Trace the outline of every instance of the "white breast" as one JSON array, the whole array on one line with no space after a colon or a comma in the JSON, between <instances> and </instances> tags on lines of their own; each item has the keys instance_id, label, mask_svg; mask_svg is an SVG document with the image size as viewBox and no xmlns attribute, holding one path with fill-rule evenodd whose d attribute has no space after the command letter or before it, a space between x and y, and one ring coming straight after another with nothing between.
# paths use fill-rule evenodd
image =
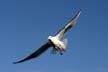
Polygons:
<instances>
[{"instance_id":1,"label":"white breast","mask_svg":"<svg viewBox=\"0 0 108 72\"><path fill-rule=\"evenodd\" d=\"M56 37L52 37L50 40L52 41L55 46L55 47L60 48L65 48L65 47L64 43L57 38Z\"/></svg>"}]
</instances>

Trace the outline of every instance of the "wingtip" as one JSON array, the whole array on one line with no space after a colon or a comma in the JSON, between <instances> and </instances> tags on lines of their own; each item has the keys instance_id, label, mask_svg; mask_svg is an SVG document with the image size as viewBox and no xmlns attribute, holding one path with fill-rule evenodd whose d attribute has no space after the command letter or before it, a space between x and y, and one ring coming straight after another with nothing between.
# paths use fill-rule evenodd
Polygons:
<instances>
[{"instance_id":1,"label":"wingtip","mask_svg":"<svg viewBox=\"0 0 108 72\"><path fill-rule=\"evenodd\" d=\"M82 10L83 9L79 9L80 13Z\"/></svg>"},{"instance_id":2,"label":"wingtip","mask_svg":"<svg viewBox=\"0 0 108 72\"><path fill-rule=\"evenodd\" d=\"M77 12L81 14L82 10L83 9L78 9L80 10Z\"/></svg>"},{"instance_id":3,"label":"wingtip","mask_svg":"<svg viewBox=\"0 0 108 72\"><path fill-rule=\"evenodd\" d=\"M73 18L78 18L80 15L82 11L82 9L79 9L75 17Z\"/></svg>"},{"instance_id":4,"label":"wingtip","mask_svg":"<svg viewBox=\"0 0 108 72\"><path fill-rule=\"evenodd\" d=\"M83 9L79 9L78 14L81 14L82 10Z\"/></svg>"},{"instance_id":5,"label":"wingtip","mask_svg":"<svg viewBox=\"0 0 108 72\"><path fill-rule=\"evenodd\" d=\"M12 64L17 64L17 62L13 62Z\"/></svg>"},{"instance_id":6,"label":"wingtip","mask_svg":"<svg viewBox=\"0 0 108 72\"><path fill-rule=\"evenodd\" d=\"M22 62L19 61L17 62L13 62L13 64L17 64Z\"/></svg>"}]
</instances>

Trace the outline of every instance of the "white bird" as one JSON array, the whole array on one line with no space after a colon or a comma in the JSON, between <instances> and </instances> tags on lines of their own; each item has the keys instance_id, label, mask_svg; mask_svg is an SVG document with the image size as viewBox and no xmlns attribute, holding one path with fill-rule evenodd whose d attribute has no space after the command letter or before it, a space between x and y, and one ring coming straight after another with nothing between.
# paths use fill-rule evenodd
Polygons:
<instances>
[{"instance_id":1,"label":"white bird","mask_svg":"<svg viewBox=\"0 0 108 72\"><path fill-rule=\"evenodd\" d=\"M62 55L64 51L65 52L66 51L67 41L67 39L61 40L61 39L66 32L71 28L72 28L77 21L81 13L81 10L79 10L77 14L73 17L67 25L66 25L58 32L57 33L55 36L49 36L48 38L48 42L46 43L33 53L28 56L25 58L19 61L15 62L14 63L14 64L21 63L28 60L35 58L39 56L48 49L48 48L53 47L53 50L52 50L54 54L59 53Z\"/></svg>"}]
</instances>

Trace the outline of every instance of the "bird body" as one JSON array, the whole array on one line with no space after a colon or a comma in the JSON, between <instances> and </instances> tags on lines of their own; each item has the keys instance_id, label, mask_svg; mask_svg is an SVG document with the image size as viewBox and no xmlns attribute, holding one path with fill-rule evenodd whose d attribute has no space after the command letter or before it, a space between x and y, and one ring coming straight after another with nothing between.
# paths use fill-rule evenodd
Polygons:
<instances>
[{"instance_id":1,"label":"bird body","mask_svg":"<svg viewBox=\"0 0 108 72\"><path fill-rule=\"evenodd\" d=\"M54 49L53 50L55 51L55 55L58 51L61 55L64 50L65 52L67 41L65 38L63 41L58 38L55 36L56 37L49 36L48 39L49 43L53 46Z\"/></svg>"}]
</instances>

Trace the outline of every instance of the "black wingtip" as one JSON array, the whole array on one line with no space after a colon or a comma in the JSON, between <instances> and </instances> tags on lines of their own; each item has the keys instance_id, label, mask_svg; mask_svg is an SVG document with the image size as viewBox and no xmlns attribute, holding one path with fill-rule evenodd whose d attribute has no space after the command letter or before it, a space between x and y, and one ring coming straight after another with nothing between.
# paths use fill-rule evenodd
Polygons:
<instances>
[{"instance_id":1,"label":"black wingtip","mask_svg":"<svg viewBox=\"0 0 108 72\"><path fill-rule=\"evenodd\" d=\"M78 14L80 14L82 11L82 9L79 9L77 13Z\"/></svg>"},{"instance_id":2,"label":"black wingtip","mask_svg":"<svg viewBox=\"0 0 108 72\"><path fill-rule=\"evenodd\" d=\"M13 64L17 64L17 62L13 62Z\"/></svg>"},{"instance_id":3,"label":"black wingtip","mask_svg":"<svg viewBox=\"0 0 108 72\"><path fill-rule=\"evenodd\" d=\"M79 9L78 13L81 13L82 11L82 9Z\"/></svg>"},{"instance_id":4,"label":"black wingtip","mask_svg":"<svg viewBox=\"0 0 108 72\"><path fill-rule=\"evenodd\" d=\"M82 11L82 9L79 9L79 11Z\"/></svg>"},{"instance_id":5,"label":"black wingtip","mask_svg":"<svg viewBox=\"0 0 108 72\"><path fill-rule=\"evenodd\" d=\"M16 62L13 62L13 64L16 64L24 62L25 61L20 61Z\"/></svg>"},{"instance_id":6,"label":"black wingtip","mask_svg":"<svg viewBox=\"0 0 108 72\"><path fill-rule=\"evenodd\" d=\"M13 62L13 64L23 63L22 62L24 61L20 61L16 62Z\"/></svg>"},{"instance_id":7,"label":"black wingtip","mask_svg":"<svg viewBox=\"0 0 108 72\"><path fill-rule=\"evenodd\" d=\"M17 64L21 62L13 62L13 64Z\"/></svg>"}]
</instances>

